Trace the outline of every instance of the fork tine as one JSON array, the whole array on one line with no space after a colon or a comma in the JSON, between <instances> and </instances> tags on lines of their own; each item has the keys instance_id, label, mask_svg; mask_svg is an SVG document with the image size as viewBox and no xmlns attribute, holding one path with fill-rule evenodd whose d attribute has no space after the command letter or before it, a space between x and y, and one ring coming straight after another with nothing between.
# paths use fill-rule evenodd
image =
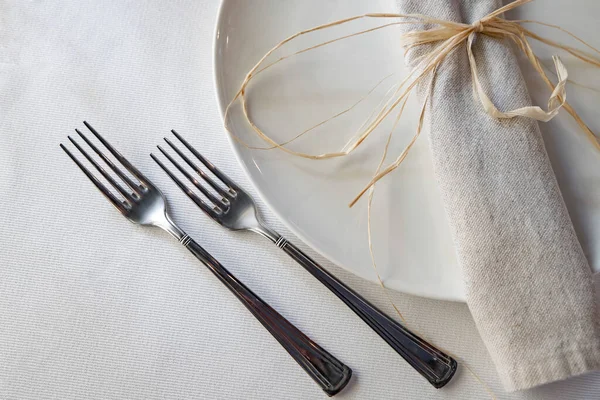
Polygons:
<instances>
[{"instance_id":1,"label":"fork tine","mask_svg":"<svg viewBox=\"0 0 600 400\"><path fill-rule=\"evenodd\" d=\"M68 138L73 144L84 156L102 175L113 187L119 191L124 198L130 201L134 200L132 194L127 191L109 174L79 145L70 135Z\"/></svg>"},{"instance_id":2,"label":"fork tine","mask_svg":"<svg viewBox=\"0 0 600 400\"><path fill-rule=\"evenodd\" d=\"M88 123L85 121L83 121L84 124L98 139L113 155L132 175L136 177L139 181L147 186L151 185L150 181L136 168L107 141Z\"/></svg>"},{"instance_id":3,"label":"fork tine","mask_svg":"<svg viewBox=\"0 0 600 400\"><path fill-rule=\"evenodd\" d=\"M78 129L74 129L78 134L96 154L98 154L102 159L119 177L122 180L133 190L136 195L140 196L140 189L138 185L134 182L117 166L101 151L80 131Z\"/></svg>"},{"instance_id":4,"label":"fork tine","mask_svg":"<svg viewBox=\"0 0 600 400\"><path fill-rule=\"evenodd\" d=\"M240 190L238 186L222 172L203 156L196 150L182 137L173 129L172 132L186 147L191 152L217 177L227 186L235 191L239 191Z\"/></svg>"},{"instance_id":5,"label":"fork tine","mask_svg":"<svg viewBox=\"0 0 600 400\"><path fill-rule=\"evenodd\" d=\"M220 194L225 197L228 197L232 195L231 193L226 191L212 179L190 159L176 146L166 137L164 139L166 142L188 165L214 189Z\"/></svg>"},{"instance_id":6,"label":"fork tine","mask_svg":"<svg viewBox=\"0 0 600 400\"><path fill-rule=\"evenodd\" d=\"M156 146L161 152L180 172L214 204L218 206L219 208L223 208L225 205L223 201L217 198L209 191L196 179L188 172L167 153L161 146Z\"/></svg>"},{"instance_id":7,"label":"fork tine","mask_svg":"<svg viewBox=\"0 0 600 400\"><path fill-rule=\"evenodd\" d=\"M123 214L127 211L124 206L96 177L61 143L60 146L67 154L77 165L92 182L112 204L118 210Z\"/></svg>"},{"instance_id":8,"label":"fork tine","mask_svg":"<svg viewBox=\"0 0 600 400\"><path fill-rule=\"evenodd\" d=\"M207 214L212 218L216 220L218 216L217 212L207 204L188 187L171 172L155 155L151 153L150 155L152 158L167 174L186 195Z\"/></svg>"}]
</instances>

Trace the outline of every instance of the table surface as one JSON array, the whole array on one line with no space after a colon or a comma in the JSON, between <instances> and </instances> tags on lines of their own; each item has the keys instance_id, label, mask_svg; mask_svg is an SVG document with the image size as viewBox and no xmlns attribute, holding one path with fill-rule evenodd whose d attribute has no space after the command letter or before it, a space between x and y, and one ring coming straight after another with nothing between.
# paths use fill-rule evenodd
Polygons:
<instances>
[{"instance_id":1,"label":"table surface","mask_svg":"<svg viewBox=\"0 0 600 400\"><path fill-rule=\"evenodd\" d=\"M117 214L57 146L87 119L168 195L175 219L229 269L304 332L353 369L354 378L338 399L489 399L485 389L462 367L447 388L433 389L330 292L276 248L254 234L229 232L212 223L181 193L147 155L174 128L201 147L201 151L239 183L254 193L229 147L217 108L212 73L212 38L219 2L215 0L98 2L93 0L45 1L0 0L0 207L0 399L324 399L325 395L250 314L192 255L161 231L133 225ZM457 355L489 385L498 399L593 399L600 398L600 372L518 393L504 393L466 305L391 293L410 325L440 346ZM394 310L379 286L362 281L304 248L316 260L391 316ZM292 238L281 223L261 204L261 213L274 228Z\"/></svg>"}]
</instances>

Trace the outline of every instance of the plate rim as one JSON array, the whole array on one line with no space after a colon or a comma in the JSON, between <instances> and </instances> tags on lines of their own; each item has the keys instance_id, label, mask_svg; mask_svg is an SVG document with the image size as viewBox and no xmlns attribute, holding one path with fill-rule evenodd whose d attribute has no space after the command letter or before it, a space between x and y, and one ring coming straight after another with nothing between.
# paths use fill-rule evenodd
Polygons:
<instances>
[{"instance_id":1,"label":"plate rim","mask_svg":"<svg viewBox=\"0 0 600 400\"><path fill-rule=\"evenodd\" d=\"M298 230L283 217L271 203L260 188L255 184L251 174L242 159L239 146L231 136L231 134L225 130L225 135L237 161L246 176L256 191L260 199L268 208L283 224L286 228L312 250L316 252L327 260L335 265L360 279L379 285L379 280L361 276L346 266L334 257L313 244L313 241L309 239ZM217 104L223 125L224 121L224 112L227 102L219 86L218 76L216 71L219 63L217 53L218 37L219 29L222 25L223 14L227 4L232 0L221 0L218 8L216 20L213 32L212 51L212 72L213 84L216 96ZM466 293L463 293L463 297L426 295L421 292L404 289L401 290L386 286L385 288L396 292L428 299L461 303L466 303Z\"/></svg>"}]
</instances>

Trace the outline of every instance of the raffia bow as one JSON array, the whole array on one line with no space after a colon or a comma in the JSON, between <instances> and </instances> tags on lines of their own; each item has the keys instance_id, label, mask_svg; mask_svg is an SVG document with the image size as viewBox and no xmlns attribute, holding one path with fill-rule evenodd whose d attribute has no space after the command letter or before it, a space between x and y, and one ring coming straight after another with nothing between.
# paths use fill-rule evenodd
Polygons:
<instances>
[{"instance_id":1,"label":"raffia bow","mask_svg":"<svg viewBox=\"0 0 600 400\"><path fill-rule=\"evenodd\" d=\"M396 125L409 95L416 85L428 77L434 83L436 70L447 56L465 42L471 71L474 94L488 114L497 119L525 117L545 122L549 121L556 116L561 108L565 108L596 147L600 150L600 141L566 100L567 70L558 57L553 57L558 82L554 84L547 75L542 64L531 48L527 38L533 39L566 52L579 59L596 67L600 67L599 51L581 39L557 26L529 20L507 20L498 16L534 0L517 0L500 8L470 25L456 22L441 20L420 14L393 14L389 13L367 14L344 19L299 32L287 38L268 51L246 76L239 89L225 111L225 127L238 141L251 148L257 148L247 144L229 130L227 123L230 109L236 101L240 100L245 119L260 138L270 145L267 149L277 148L300 157L318 160L347 156L351 153L395 110L399 109ZM279 144L258 127L250 115L246 97L248 86L252 79L274 65L290 57L351 37L396 25L415 23L433 25L432 29L411 31L400 36L406 52L423 45L432 45L432 49L418 58L408 75L399 85L392 100L387 102L347 145L338 151L319 154L309 154L293 150L287 146L304 134L351 110L356 104L304 131L292 139ZM501 112L487 96L480 82L472 46L477 34L500 39L509 39L517 46L552 92L548 101L548 109L544 110L538 106L529 106ZM300 36L364 18L380 18L401 20L327 41L282 57L271 63L266 63L267 58L280 47ZM382 169L382 164L387 154L387 144L384 150L384 155L372 179L351 202L350 207L379 180L397 168L405 158L421 132L427 97L422 106L416 134L394 162ZM575 39L597 55L541 37L523 27L524 23L535 23L559 30Z\"/></svg>"}]
</instances>

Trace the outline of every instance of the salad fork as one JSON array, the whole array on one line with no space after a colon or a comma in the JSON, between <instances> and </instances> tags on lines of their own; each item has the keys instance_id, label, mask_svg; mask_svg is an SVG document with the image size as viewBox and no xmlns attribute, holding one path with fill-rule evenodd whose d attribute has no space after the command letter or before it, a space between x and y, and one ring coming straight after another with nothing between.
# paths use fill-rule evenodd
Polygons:
<instances>
[{"instance_id":1,"label":"salad fork","mask_svg":"<svg viewBox=\"0 0 600 400\"><path fill-rule=\"evenodd\" d=\"M386 315L323 268L302 251L276 232L265 225L257 211L254 201L249 195L204 157L175 131L171 130L173 134L221 183L216 182L169 139L164 137L166 142L185 163L211 187L212 192L159 145L158 149L212 204L208 204L189 187L185 184L152 153L151 156L176 184L195 203L211 218L221 225L231 230L248 230L259 234L268 239L285 252L334 293L413 367L436 388L440 388L450 381L458 366L454 359L425 341Z\"/></svg>"},{"instance_id":2,"label":"salad fork","mask_svg":"<svg viewBox=\"0 0 600 400\"><path fill-rule=\"evenodd\" d=\"M84 121L85 125L110 153L137 181L132 180L123 170L109 159L95 144L76 128L77 133L81 138L103 161L126 186L126 189L109 173L72 137L68 137L75 147L89 162L123 199L120 199L110 190L76 157L61 142L60 146L119 212L133 223L145 226L155 226L163 229L173 236L207 267L214 273L217 277L249 310L329 396L333 396L344 388L352 374L351 369L335 358L309 338L261 299L230 273L214 258L173 222L169 214L166 198L149 180L104 139L97 131Z\"/></svg>"}]
</instances>

